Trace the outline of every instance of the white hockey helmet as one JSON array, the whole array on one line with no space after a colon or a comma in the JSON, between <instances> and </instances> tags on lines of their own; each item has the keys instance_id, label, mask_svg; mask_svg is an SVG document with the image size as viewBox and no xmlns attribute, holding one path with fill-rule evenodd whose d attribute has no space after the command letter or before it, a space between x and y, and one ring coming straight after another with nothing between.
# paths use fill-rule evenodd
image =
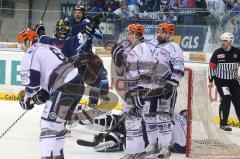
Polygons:
<instances>
[{"instance_id":1,"label":"white hockey helmet","mask_svg":"<svg viewBox=\"0 0 240 159\"><path fill-rule=\"evenodd\" d=\"M229 32L226 32L222 34L221 33L220 40L224 40L229 41L230 45L231 43L232 45L234 38L233 34Z\"/></svg>"}]
</instances>

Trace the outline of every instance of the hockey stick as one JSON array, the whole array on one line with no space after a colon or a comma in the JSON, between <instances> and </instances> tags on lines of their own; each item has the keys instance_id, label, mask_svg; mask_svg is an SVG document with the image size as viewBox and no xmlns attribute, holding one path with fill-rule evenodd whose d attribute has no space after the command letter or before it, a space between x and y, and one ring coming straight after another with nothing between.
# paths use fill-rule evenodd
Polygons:
<instances>
[{"instance_id":1,"label":"hockey stick","mask_svg":"<svg viewBox=\"0 0 240 159\"><path fill-rule=\"evenodd\" d=\"M93 147L97 146L100 142L104 139L115 129L120 125L123 120L124 122L125 117L129 114L130 111L129 111L124 114L122 116L116 124L106 133L98 140L94 142L83 140L79 139L78 141L77 139L77 144L82 146Z\"/></svg>"},{"instance_id":2,"label":"hockey stick","mask_svg":"<svg viewBox=\"0 0 240 159\"><path fill-rule=\"evenodd\" d=\"M41 18L40 23L41 24L42 24L46 11L48 6L49 0L47 0L47 3L45 5L44 11Z\"/></svg>"},{"instance_id":3,"label":"hockey stick","mask_svg":"<svg viewBox=\"0 0 240 159\"><path fill-rule=\"evenodd\" d=\"M7 132L10 131L11 128L24 116L28 111L28 110L24 111L11 125L1 134L0 138L1 138L6 135Z\"/></svg>"},{"instance_id":4,"label":"hockey stick","mask_svg":"<svg viewBox=\"0 0 240 159\"><path fill-rule=\"evenodd\" d=\"M115 129L119 126L119 125L125 118L134 108L135 107L131 108L128 112L124 113L117 123L106 133L98 140L94 142L83 140L79 139L78 141L77 139L77 144L79 145L91 147L95 147L96 146L104 139ZM171 86L167 88L164 88L154 89L153 93L150 91L143 91L143 95L142 94L141 96L138 91L129 91L129 93L126 93L126 96L131 97L142 96L148 97L154 95L155 95L156 90L158 92L158 96L161 95L163 95L169 93L173 90L173 85L171 88Z\"/></svg>"}]
</instances>

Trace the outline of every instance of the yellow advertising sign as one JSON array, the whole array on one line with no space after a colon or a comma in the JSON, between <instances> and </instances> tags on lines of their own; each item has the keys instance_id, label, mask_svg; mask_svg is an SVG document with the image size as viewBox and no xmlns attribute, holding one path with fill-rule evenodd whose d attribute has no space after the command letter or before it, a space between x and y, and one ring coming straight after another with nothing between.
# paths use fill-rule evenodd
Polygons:
<instances>
[{"instance_id":1,"label":"yellow advertising sign","mask_svg":"<svg viewBox=\"0 0 240 159\"><path fill-rule=\"evenodd\" d=\"M193 53L189 53L189 61L198 62L206 62L206 53L202 52L191 52Z\"/></svg>"}]
</instances>

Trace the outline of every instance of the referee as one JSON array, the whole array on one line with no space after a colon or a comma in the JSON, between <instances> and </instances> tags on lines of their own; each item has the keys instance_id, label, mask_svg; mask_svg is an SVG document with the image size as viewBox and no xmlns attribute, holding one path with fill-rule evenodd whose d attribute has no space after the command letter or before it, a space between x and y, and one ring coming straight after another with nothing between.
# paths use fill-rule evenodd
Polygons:
<instances>
[{"instance_id":1,"label":"referee","mask_svg":"<svg viewBox=\"0 0 240 159\"><path fill-rule=\"evenodd\" d=\"M220 37L220 41L221 47L215 50L210 60L209 65L210 69L209 76L209 87L212 88L213 84L213 79L216 86L218 92L221 98L221 102L219 107L220 125L220 129L222 129L225 131L232 131L232 130L228 125L227 127L227 122L229 114L231 102L233 103L238 119L240 119L240 87L239 82L240 76L238 76L238 72L240 61L240 50L232 45L234 38L232 33L224 32Z\"/></svg>"}]
</instances>

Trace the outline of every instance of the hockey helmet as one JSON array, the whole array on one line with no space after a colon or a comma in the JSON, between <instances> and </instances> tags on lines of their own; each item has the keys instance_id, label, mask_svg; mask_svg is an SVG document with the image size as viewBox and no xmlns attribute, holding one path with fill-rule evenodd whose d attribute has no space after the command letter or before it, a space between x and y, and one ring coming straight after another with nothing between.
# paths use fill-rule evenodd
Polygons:
<instances>
[{"instance_id":1,"label":"hockey helmet","mask_svg":"<svg viewBox=\"0 0 240 159\"><path fill-rule=\"evenodd\" d=\"M220 35L220 40L225 40L230 42L231 44L233 42L234 38L233 34L229 32L226 32Z\"/></svg>"},{"instance_id":2,"label":"hockey helmet","mask_svg":"<svg viewBox=\"0 0 240 159\"><path fill-rule=\"evenodd\" d=\"M131 31L140 35L141 36L143 36L145 30L143 26L138 24L132 24L128 25L128 28L127 29Z\"/></svg>"},{"instance_id":3,"label":"hockey helmet","mask_svg":"<svg viewBox=\"0 0 240 159\"><path fill-rule=\"evenodd\" d=\"M175 30L175 26L174 25L167 22L164 22L159 24L157 29L160 29L168 33L173 34Z\"/></svg>"},{"instance_id":4,"label":"hockey helmet","mask_svg":"<svg viewBox=\"0 0 240 159\"><path fill-rule=\"evenodd\" d=\"M57 21L56 26L56 37L59 38L67 38L65 37L69 36L70 32L71 32L71 28L68 20L66 20L60 19L62 20Z\"/></svg>"},{"instance_id":5,"label":"hockey helmet","mask_svg":"<svg viewBox=\"0 0 240 159\"><path fill-rule=\"evenodd\" d=\"M34 42L37 40L37 34L35 30L31 28L27 28L19 32L17 36L17 40L19 43L23 43L27 40L28 40L33 43Z\"/></svg>"},{"instance_id":6,"label":"hockey helmet","mask_svg":"<svg viewBox=\"0 0 240 159\"><path fill-rule=\"evenodd\" d=\"M84 6L78 5L77 4L74 8L74 11L82 11L80 12L85 13L86 10Z\"/></svg>"}]
</instances>

